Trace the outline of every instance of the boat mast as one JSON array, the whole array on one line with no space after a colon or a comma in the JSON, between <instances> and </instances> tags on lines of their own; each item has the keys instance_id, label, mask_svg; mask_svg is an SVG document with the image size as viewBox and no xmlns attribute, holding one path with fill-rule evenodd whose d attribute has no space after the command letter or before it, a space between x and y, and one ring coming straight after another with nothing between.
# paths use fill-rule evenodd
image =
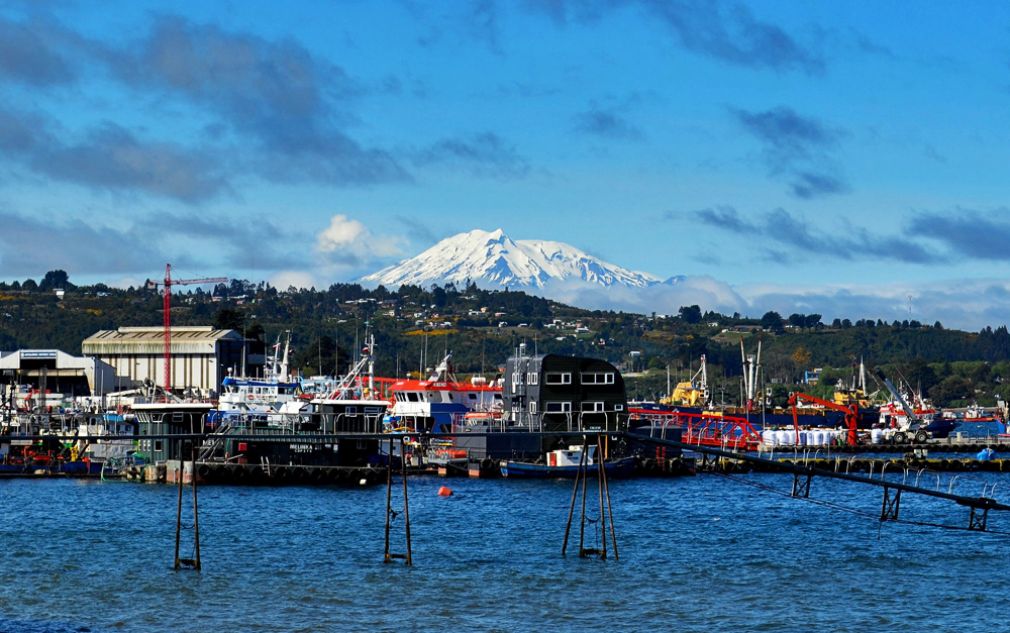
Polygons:
<instances>
[{"instance_id":1,"label":"boat mast","mask_svg":"<svg viewBox=\"0 0 1010 633\"><path fill-rule=\"evenodd\" d=\"M285 343L283 356L280 367L280 373L279 380L284 381L289 380L289 358L291 330L285 330L286 335L287 335Z\"/></svg>"}]
</instances>

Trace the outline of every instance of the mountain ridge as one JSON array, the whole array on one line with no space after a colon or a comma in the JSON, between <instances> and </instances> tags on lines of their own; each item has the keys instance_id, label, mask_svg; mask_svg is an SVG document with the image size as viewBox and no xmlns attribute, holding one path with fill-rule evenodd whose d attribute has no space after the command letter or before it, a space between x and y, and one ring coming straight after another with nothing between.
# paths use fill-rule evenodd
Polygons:
<instances>
[{"instance_id":1,"label":"mountain ridge","mask_svg":"<svg viewBox=\"0 0 1010 633\"><path fill-rule=\"evenodd\" d=\"M631 270L602 260L566 243L552 240L513 240L500 228L491 231L476 229L447 237L421 253L363 277L362 281L389 286L474 283L483 288L507 288L529 290L540 290L561 283L607 288L614 287L643 288L666 283L678 283L676 277L665 281L648 273Z\"/></svg>"}]
</instances>

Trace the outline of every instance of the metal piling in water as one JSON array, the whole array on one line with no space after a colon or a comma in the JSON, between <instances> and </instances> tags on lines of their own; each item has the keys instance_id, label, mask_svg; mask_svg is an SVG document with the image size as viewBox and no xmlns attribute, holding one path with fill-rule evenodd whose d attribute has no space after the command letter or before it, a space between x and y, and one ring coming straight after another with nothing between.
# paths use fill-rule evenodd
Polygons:
<instances>
[{"instance_id":1,"label":"metal piling in water","mask_svg":"<svg viewBox=\"0 0 1010 633\"><path fill-rule=\"evenodd\" d=\"M566 524L561 556L566 556L572 521L581 486L581 501L579 551L580 558L597 555L604 561L608 555L608 533L611 540L614 560L619 559L615 525L613 519L612 504L607 476L601 434L597 434L595 446L599 513L597 521L593 521L586 516L589 443L588 435L584 435L581 458L573 486L568 518ZM587 522L597 525L600 548L585 548L585 530Z\"/></svg>"},{"instance_id":2,"label":"metal piling in water","mask_svg":"<svg viewBox=\"0 0 1010 633\"><path fill-rule=\"evenodd\" d=\"M389 451L387 457L387 485L385 531L385 541L384 562L389 563L396 559L402 559L408 567L412 565L412 554L409 507L407 467L406 462L404 437L399 438L401 470L401 478L403 493L403 511L405 526L405 553L391 553L390 540L392 521L397 514L392 507L392 495L393 473L392 462L394 442L393 438L389 438Z\"/></svg>"},{"instance_id":3,"label":"metal piling in water","mask_svg":"<svg viewBox=\"0 0 1010 633\"><path fill-rule=\"evenodd\" d=\"M177 472L178 488L176 530L174 564L174 570L186 568L199 572L202 567L200 548L197 475L196 468L196 449L195 442L190 442L192 468L191 473L191 480L193 511L193 558L180 558L181 535L183 527L182 522L182 513L185 467L184 450L186 440L179 440L179 468Z\"/></svg>"}]
</instances>

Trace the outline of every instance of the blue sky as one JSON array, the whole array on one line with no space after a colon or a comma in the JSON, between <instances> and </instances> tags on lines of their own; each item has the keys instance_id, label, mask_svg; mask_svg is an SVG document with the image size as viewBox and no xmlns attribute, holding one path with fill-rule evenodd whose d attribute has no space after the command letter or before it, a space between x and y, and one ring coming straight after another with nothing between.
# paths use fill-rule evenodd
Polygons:
<instances>
[{"instance_id":1,"label":"blue sky","mask_svg":"<svg viewBox=\"0 0 1010 633\"><path fill-rule=\"evenodd\" d=\"M658 306L668 312L681 300L728 312L819 312L827 317L915 319L971 329L1005 323L1010 310L1010 213L1007 209L1010 121L1010 4L982 1L969 10L955 3L705 2L686 0L530 0L433 3L404 0L396 2L244 2L0 3L0 278L21 279L63 267L73 280L136 284L172 262L181 276L218 275L320 286L354 279L460 231L502 227L512 238L563 240L614 263L663 277L687 275L686 291Z\"/></svg>"}]
</instances>

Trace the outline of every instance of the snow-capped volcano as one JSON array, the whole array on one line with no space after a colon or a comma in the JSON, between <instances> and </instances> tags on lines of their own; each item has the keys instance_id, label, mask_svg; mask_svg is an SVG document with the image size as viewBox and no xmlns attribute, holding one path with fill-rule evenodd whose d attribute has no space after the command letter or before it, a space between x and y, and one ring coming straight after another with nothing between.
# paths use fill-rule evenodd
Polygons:
<instances>
[{"instance_id":1,"label":"snow-capped volcano","mask_svg":"<svg viewBox=\"0 0 1010 633\"><path fill-rule=\"evenodd\" d=\"M660 279L646 273L632 271L598 259L568 244L553 241L531 240L511 240L501 228L494 231L473 230L444 239L419 255L364 277L362 281L392 286L407 284L423 286L453 282L458 285L471 281L484 288L505 287L516 289L541 289L558 282L583 282L588 285L605 287L620 286L642 288L662 283Z\"/></svg>"}]
</instances>

